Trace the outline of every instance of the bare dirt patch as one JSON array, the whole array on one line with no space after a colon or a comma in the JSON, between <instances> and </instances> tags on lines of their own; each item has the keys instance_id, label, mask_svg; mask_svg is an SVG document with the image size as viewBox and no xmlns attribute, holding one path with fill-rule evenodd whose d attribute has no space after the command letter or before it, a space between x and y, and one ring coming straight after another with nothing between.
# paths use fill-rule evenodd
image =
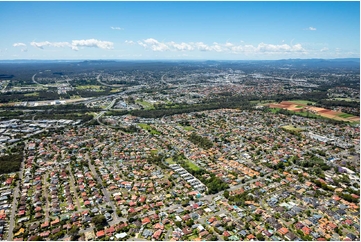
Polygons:
<instances>
[{"instance_id":1,"label":"bare dirt patch","mask_svg":"<svg viewBox=\"0 0 361 242\"><path fill-rule=\"evenodd\" d=\"M291 101L283 101L280 103L273 103L268 106L271 108L277 108L286 109L290 111L299 112L303 111L308 110L315 114L328 118L341 121L360 121L360 117L358 117L354 116L345 118L339 116L342 115L342 112L339 112L323 108L316 107L304 105L299 103L295 103ZM304 106L301 109L300 106Z\"/></svg>"}]
</instances>

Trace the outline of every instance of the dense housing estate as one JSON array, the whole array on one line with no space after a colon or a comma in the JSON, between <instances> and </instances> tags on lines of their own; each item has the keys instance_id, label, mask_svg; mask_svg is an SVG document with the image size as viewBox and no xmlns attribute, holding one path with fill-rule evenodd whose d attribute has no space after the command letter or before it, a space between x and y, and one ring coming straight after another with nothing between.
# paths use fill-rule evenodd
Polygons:
<instances>
[{"instance_id":1,"label":"dense housing estate","mask_svg":"<svg viewBox=\"0 0 361 242\"><path fill-rule=\"evenodd\" d=\"M160 240L250 240L254 239L279 240L342 240L347 239L354 240L359 237L359 199L358 195L359 167L353 165L359 162L358 156L330 141L347 136L348 144L353 147L359 147L359 128L344 124L326 125L321 121L295 116L291 117L270 112L224 109L198 113L182 114L152 120L150 127L158 133L152 134L145 129L140 129L135 133L127 133L100 126L87 127L68 125L47 135L28 139L25 151L25 161L20 173L20 185L16 187L16 175L11 173L1 185L1 220L2 228L14 218L12 240L24 240L40 238L54 240L78 239L85 240L118 240L136 238ZM212 141L213 146L208 149L201 148L190 141L188 137L193 132ZM211 177L216 177L228 185L228 189L214 193L209 191ZM292 134L282 128L285 124L303 128L303 132ZM307 164L310 160L318 163L320 167ZM189 121L187 127L180 124L185 120Z\"/></svg>"},{"instance_id":2,"label":"dense housing estate","mask_svg":"<svg viewBox=\"0 0 361 242\"><path fill-rule=\"evenodd\" d=\"M329 67L315 61L296 60L288 62L261 62L257 64L245 62L156 63L129 63L123 66L116 62L78 62L68 74L64 70L64 63L48 64L46 70L38 71L24 69L18 76L19 80L0 80L2 94L0 98L0 240L28 240L85 241L94 240L239 241L243 240L292 241L344 241L360 239L360 165L359 84L359 66L347 68L337 62Z\"/></svg>"}]
</instances>

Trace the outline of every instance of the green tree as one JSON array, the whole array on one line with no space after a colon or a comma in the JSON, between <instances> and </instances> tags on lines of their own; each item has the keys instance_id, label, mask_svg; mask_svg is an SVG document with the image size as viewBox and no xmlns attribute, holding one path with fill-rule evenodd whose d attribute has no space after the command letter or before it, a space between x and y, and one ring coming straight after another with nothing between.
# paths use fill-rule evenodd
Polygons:
<instances>
[{"instance_id":1,"label":"green tree","mask_svg":"<svg viewBox=\"0 0 361 242\"><path fill-rule=\"evenodd\" d=\"M227 190L225 190L223 194L226 199L228 199L230 195L229 196L229 191Z\"/></svg>"},{"instance_id":2,"label":"green tree","mask_svg":"<svg viewBox=\"0 0 361 242\"><path fill-rule=\"evenodd\" d=\"M102 229L107 223L106 219L104 215L100 214L101 215L95 215L97 216L93 217L92 221L97 229Z\"/></svg>"},{"instance_id":3,"label":"green tree","mask_svg":"<svg viewBox=\"0 0 361 242\"><path fill-rule=\"evenodd\" d=\"M256 237L258 241L264 241L265 240L264 236L260 233L256 234Z\"/></svg>"}]
</instances>

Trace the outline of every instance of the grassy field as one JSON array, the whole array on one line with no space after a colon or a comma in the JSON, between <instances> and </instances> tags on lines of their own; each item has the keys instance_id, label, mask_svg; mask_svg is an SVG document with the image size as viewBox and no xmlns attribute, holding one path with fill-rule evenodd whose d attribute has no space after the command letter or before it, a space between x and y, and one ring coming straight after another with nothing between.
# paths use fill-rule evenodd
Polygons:
<instances>
[{"instance_id":1,"label":"grassy field","mask_svg":"<svg viewBox=\"0 0 361 242\"><path fill-rule=\"evenodd\" d=\"M102 87L99 85L84 85L80 86L77 86L76 89L81 90L94 89L98 90Z\"/></svg>"},{"instance_id":2,"label":"grassy field","mask_svg":"<svg viewBox=\"0 0 361 242\"><path fill-rule=\"evenodd\" d=\"M278 111L282 109L280 108L270 108L270 110L272 113L276 113Z\"/></svg>"},{"instance_id":3,"label":"grassy field","mask_svg":"<svg viewBox=\"0 0 361 242\"><path fill-rule=\"evenodd\" d=\"M353 117L355 116L350 114L344 113L340 113L342 114L338 114L337 116L342 118L346 118Z\"/></svg>"},{"instance_id":4,"label":"grassy field","mask_svg":"<svg viewBox=\"0 0 361 242\"><path fill-rule=\"evenodd\" d=\"M186 161L186 163L189 167L191 169L195 171L201 170L200 169L200 168L192 162L190 161Z\"/></svg>"},{"instance_id":5,"label":"grassy field","mask_svg":"<svg viewBox=\"0 0 361 242\"><path fill-rule=\"evenodd\" d=\"M35 92L31 93L27 93L23 95L26 97L35 96L39 96L39 93L38 92Z\"/></svg>"},{"instance_id":6,"label":"grassy field","mask_svg":"<svg viewBox=\"0 0 361 242\"><path fill-rule=\"evenodd\" d=\"M311 101L305 100L291 100L288 102L292 102L296 104L307 105L307 103L312 103L312 105L316 103Z\"/></svg>"},{"instance_id":7,"label":"grassy field","mask_svg":"<svg viewBox=\"0 0 361 242\"><path fill-rule=\"evenodd\" d=\"M176 164L176 162L174 162L172 157L168 158L165 160L168 164Z\"/></svg>"},{"instance_id":8,"label":"grassy field","mask_svg":"<svg viewBox=\"0 0 361 242\"><path fill-rule=\"evenodd\" d=\"M297 105L296 108L303 108L303 106L301 106Z\"/></svg>"},{"instance_id":9,"label":"grassy field","mask_svg":"<svg viewBox=\"0 0 361 242\"><path fill-rule=\"evenodd\" d=\"M116 93L121 91L123 89L113 89L109 92L112 93Z\"/></svg>"},{"instance_id":10,"label":"grassy field","mask_svg":"<svg viewBox=\"0 0 361 242\"><path fill-rule=\"evenodd\" d=\"M154 109L154 108L153 104L150 103L143 100L144 101L136 100L136 103L140 104L143 108L147 110Z\"/></svg>"},{"instance_id":11,"label":"grassy field","mask_svg":"<svg viewBox=\"0 0 361 242\"><path fill-rule=\"evenodd\" d=\"M321 116L316 114L315 114L308 112L309 113L305 112L295 112L295 115L297 115L305 117L313 117L316 118Z\"/></svg>"},{"instance_id":12,"label":"grassy field","mask_svg":"<svg viewBox=\"0 0 361 242\"><path fill-rule=\"evenodd\" d=\"M158 152L158 150L151 150L151 152L150 153L154 155L156 155Z\"/></svg>"},{"instance_id":13,"label":"grassy field","mask_svg":"<svg viewBox=\"0 0 361 242\"><path fill-rule=\"evenodd\" d=\"M195 129L191 126L182 126L183 129L187 131L191 131Z\"/></svg>"},{"instance_id":14,"label":"grassy field","mask_svg":"<svg viewBox=\"0 0 361 242\"><path fill-rule=\"evenodd\" d=\"M298 128L292 125L288 125L281 127L285 130L290 131L294 131L299 132L303 130L300 128Z\"/></svg>"}]
</instances>

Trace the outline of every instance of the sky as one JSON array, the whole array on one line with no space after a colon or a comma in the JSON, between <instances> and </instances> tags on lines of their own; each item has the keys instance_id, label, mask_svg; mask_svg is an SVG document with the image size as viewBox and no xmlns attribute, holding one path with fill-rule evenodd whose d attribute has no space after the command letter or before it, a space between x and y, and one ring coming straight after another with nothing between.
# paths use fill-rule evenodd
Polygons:
<instances>
[{"instance_id":1,"label":"sky","mask_svg":"<svg viewBox=\"0 0 361 242\"><path fill-rule=\"evenodd\" d=\"M268 60L298 58L304 59L311 58L360 58L360 1L346 2L187 2L4 2L0 1L0 60L29 59L47 60L100 59L151 60L165 59L174 60Z\"/></svg>"}]
</instances>

